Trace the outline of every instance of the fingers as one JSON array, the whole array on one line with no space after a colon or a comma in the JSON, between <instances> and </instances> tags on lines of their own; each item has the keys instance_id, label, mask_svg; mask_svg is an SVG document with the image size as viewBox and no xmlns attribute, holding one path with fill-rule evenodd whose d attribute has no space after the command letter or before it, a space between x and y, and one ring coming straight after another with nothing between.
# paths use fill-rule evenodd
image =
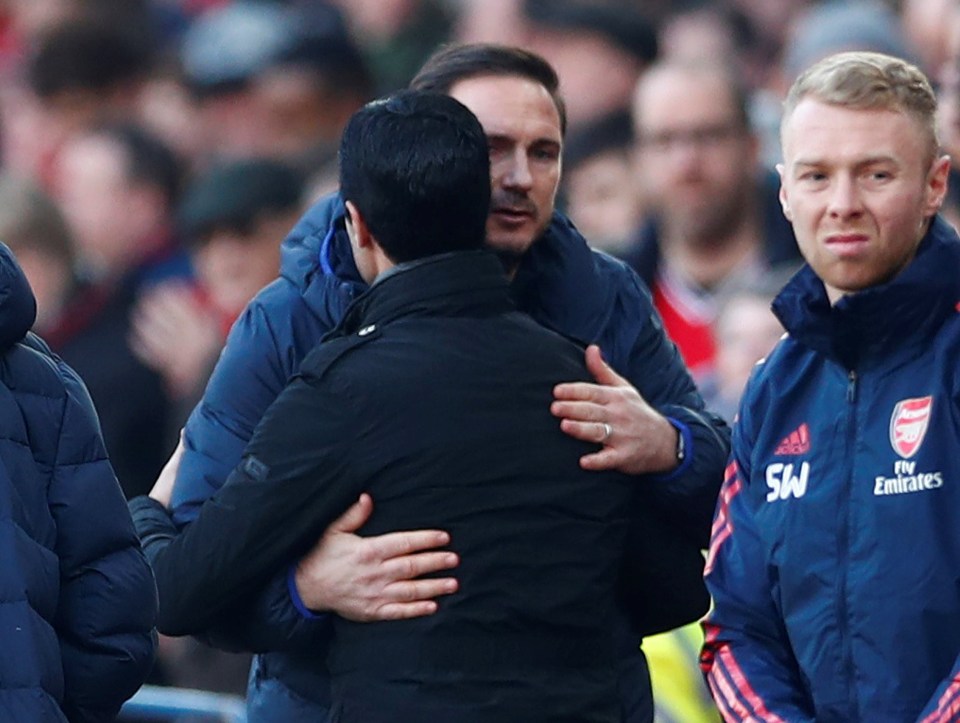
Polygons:
<instances>
[{"instance_id":1,"label":"fingers","mask_svg":"<svg viewBox=\"0 0 960 723\"><path fill-rule=\"evenodd\" d=\"M562 419L567 419L579 422L603 422L610 416L609 412L604 409L603 405L591 402L567 401L554 401L551 405L550 410L553 415Z\"/></svg>"},{"instance_id":2,"label":"fingers","mask_svg":"<svg viewBox=\"0 0 960 723\"><path fill-rule=\"evenodd\" d=\"M332 523L328 529L332 532L346 532L350 533L355 532L368 520L373 510L373 505L371 496L366 493L362 493L357 501L352 505L338 518Z\"/></svg>"},{"instance_id":3,"label":"fingers","mask_svg":"<svg viewBox=\"0 0 960 723\"><path fill-rule=\"evenodd\" d=\"M588 370L593 376L597 383L579 382L562 383L556 386L553 391L556 400L590 402L603 405L611 400L610 387L627 387L633 389L629 382L615 372L603 360L599 347L595 345L589 345L585 353L586 365Z\"/></svg>"},{"instance_id":4,"label":"fingers","mask_svg":"<svg viewBox=\"0 0 960 723\"><path fill-rule=\"evenodd\" d=\"M597 404L602 404L606 402L608 394L605 387L597 384L582 382L571 382L556 385L553 390L554 398L561 401L574 401Z\"/></svg>"},{"instance_id":5,"label":"fingers","mask_svg":"<svg viewBox=\"0 0 960 723\"><path fill-rule=\"evenodd\" d=\"M561 430L566 434L577 439L588 442L603 444L608 442L613 433L612 426L609 431L609 434L604 422L583 422L567 419L562 419L560 426Z\"/></svg>"},{"instance_id":6,"label":"fingers","mask_svg":"<svg viewBox=\"0 0 960 723\"><path fill-rule=\"evenodd\" d=\"M405 581L395 583L385 588L383 598L390 601L382 604L370 612L368 621L409 619L434 614L439 607L434 598L453 593L458 589L457 581L452 578L440 578L436 579Z\"/></svg>"},{"instance_id":7,"label":"fingers","mask_svg":"<svg viewBox=\"0 0 960 723\"><path fill-rule=\"evenodd\" d=\"M612 447L606 447L598 452L586 455L580 458L580 465L582 469L593 471L618 470L622 470L623 455Z\"/></svg>"},{"instance_id":8,"label":"fingers","mask_svg":"<svg viewBox=\"0 0 960 723\"><path fill-rule=\"evenodd\" d=\"M376 537L367 538L366 542L371 546L371 556L384 560L400 557L447 545L450 541L449 533L439 530L419 530L384 534Z\"/></svg>"},{"instance_id":9,"label":"fingers","mask_svg":"<svg viewBox=\"0 0 960 723\"><path fill-rule=\"evenodd\" d=\"M384 597L391 601L408 603L412 603L430 600L457 592L458 584L455 578L438 578L433 579L401 581L388 586L384 591Z\"/></svg>"},{"instance_id":10,"label":"fingers","mask_svg":"<svg viewBox=\"0 0 960 723\"><path fill-rule=\"evenodd\" d=\"M457 554L449 551L420 553L415 555L408 555L384 561L383 570L383 575L394 581L410 581L425 574L451 569L459 565L459 558ZM435 579L423 582L435 582Z\"/></svg>"},{"instance_id":11,"label":"fingers","mask_svg":"<svg viewBox=\"0 0 960 723\"><path fill-rule=\"evenodd\" d=\"M587 347L585 356L587 369L591 373L598 384L605 386L621 386L625 384L630 384L626 380L615 372L603 359L599 346L592 344Z\"/></svg>"},{"instance_id":12,"label":"fingers","mask_svg":"<svg viewBox=\"0 0 960 723\"><path fill-rule=\"evenodd\" d=\"M386 604L377 609L368 619L370 621L376 621L399 620L423 617L435 613L438 608L438 604L433 601L420 601L413 603L394 603Z\"/></svg>"}]
</instances>

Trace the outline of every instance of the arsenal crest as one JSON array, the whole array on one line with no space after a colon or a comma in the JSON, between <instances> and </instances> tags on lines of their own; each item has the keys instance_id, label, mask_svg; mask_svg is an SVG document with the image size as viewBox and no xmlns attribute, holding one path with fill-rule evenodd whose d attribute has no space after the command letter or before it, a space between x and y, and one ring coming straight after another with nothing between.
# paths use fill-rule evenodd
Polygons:
<instances>
[{"instance_id":1,"label":"arsenal crest","mask_svg":"<svg viewBox=\"0 0 960 723\"><path fill-rule=\"evenodd\" d=\"M891 417L889 431L890 442L894 450L903 458L911 458L920 447L928 427L932 405L932 395L926 397L902 400L896 404Z\"/></svg>"}]
</instances>

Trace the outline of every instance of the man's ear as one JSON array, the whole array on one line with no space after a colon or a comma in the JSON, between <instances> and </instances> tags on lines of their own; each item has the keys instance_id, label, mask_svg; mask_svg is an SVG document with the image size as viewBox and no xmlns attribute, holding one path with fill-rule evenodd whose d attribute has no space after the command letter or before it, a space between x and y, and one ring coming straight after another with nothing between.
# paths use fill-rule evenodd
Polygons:
<instances>
[{"instance_id":1,"label":"man's ear","mask_svg":"<svg viewBox=\"0 0 960 723\"><path fill-rule=\"evenodd\" d=\"M368 248L373 244L373 239L365 220L359 210L352 201L347 200L345 203L347 214L347 230L356 245L360 248Z\"/></svg>"},{"instance_id":2,"label":"man's ear","mask_svg":"<svg viewBox=\"0 0 960 723\"><path fill-rule=\"evenodd\" d=\"M787 220L792 222L792 214L786 192L784 182L785 168L784 164L777 164L776 169L780 177L780 182L779 199L783 213Z\"/></svg>"},{"instance_id":3,"label":"man's ear","mask_svg":"<svg viewBox=\"0 0 960 723\"><path fill-rule=\"evenodd\" d=\"M926 189L924 203L925 216L932 216L939 212L946 196L951 163L949 156L943 155L935 159L928 173L926 181Z\"/></svg>"}]
</instances>

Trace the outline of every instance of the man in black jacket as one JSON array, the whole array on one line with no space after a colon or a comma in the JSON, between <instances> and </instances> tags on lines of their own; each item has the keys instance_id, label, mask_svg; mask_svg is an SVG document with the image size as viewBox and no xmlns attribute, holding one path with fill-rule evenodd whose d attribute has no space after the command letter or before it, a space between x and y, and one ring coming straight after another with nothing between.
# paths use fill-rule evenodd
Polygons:
<instances>
[{"instance_id":1,"label":"man in black jacket","mask_svg":"<svg viewBox=\"0 0 960 723\"><path fill-rule=\"evenodd\" d=\"M645 594L635 602L635 630L625 631L621 690L625 721L639 723L653 720L648 677L638 638L697 619L706 608L699 547L706 547L716 496L729 448L729 431L719 419L704 411L702 399L663 330L643 283L624 264L591 249L569 221L554 210L565 119L557 75L543 59L518 48L480 44L442 48L425 65L410 87L451 95L476 114L488 138L491 162L491 202L486 241L513 275L510 291L518 306L541 324L587 344L587 364L597 383L558 384L551 409L565 432L583 441L604 444L580 459L585 469L625 471L650 497L650 515L633 547L643 553L633 576ZM178 524L189 523L237 465L257 423L312 348L342 319L348 303L367 288L354 263L342 200L338 193L317 202L285 239L280 277L257 295L234 326L204 396L184 430L183 441L151 495L171 505ZM217 626L221 644L259 651L248 690L248 716L259 723L322 719L329 704L328 687L314 661L329 635L323 620L307 620L295 608L332 612L353 620L383 620L431 614L455 579L422 575L451 567L455 555L429 549L448 542L447 533L435 530L394 531L384 535L355 535L372 511L371 495L364 494L296 567L292 579L282 567L247 612L236 610L230 625ZM297 626L296 642L288 635L290 623Z\"/></svg>"},{"instance_id":2,"label":"man in black jacket","mask_svg":"<svg viewBox=\"0 0 960 723\"><path fill-rule=\"evenodd\" d=\"M308 355L295 378L263 417L238 468L179 537L161 505L144 497L135 504L137 524L156 572L161 603L161 631L177 635L203 631L238 598L254 593L279 568L303 555L326 527L366 490L379 501L364 534L439 526L451 533L451 549L460 556L457 592L440 600L435 616L364 624L336 618L328 663L333 679L333 721L619 721L617 585L635 482L626 474L582 470L578 460L598 447L563 433L549 409L554 387L562 382L591 380L581 348L515 310L501 261L483 248L490 195L488 145L477 119L455 99L430 93L407 92L366 106L349 122L340 147L341 183L356 266L372 288L354 303L335 332Z\"/></svg>"}]
</instances>

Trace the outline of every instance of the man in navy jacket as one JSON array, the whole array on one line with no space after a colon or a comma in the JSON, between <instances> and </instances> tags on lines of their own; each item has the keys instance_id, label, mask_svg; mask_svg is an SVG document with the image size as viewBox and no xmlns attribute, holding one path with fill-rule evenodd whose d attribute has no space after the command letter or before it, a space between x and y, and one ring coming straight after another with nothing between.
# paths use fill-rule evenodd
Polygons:
<instances>
[{"instance_id":1,"label":"man in navy jacket","mask_svg":"<svg viewBox=\"0 0 960 723\"><path fill-rule=\"evenodd\" d=\"M360 109L346 126L340 150L340 176L354 258L370 289L351 304L339 326L304 359L299 373L266 412L236 470L191 525L171 542L167 513L154 500L138 503L137 522L158 577L161 630L176 633L201 632L238 596L257 589L277 569L303 552L365 490L379 500L368 532L442 524L461 559L457 592L443 599L435 615L374 624L336 618L327 665L332 678L332 719L362 723L619 721L617 591L633 497L644 493L627 474L582 470L578 459L599 447L562 433L549 409L555 384L588 378L582 348L516 310L501 261L483 246L490 191L488 150L482 127L464 106L446 95L408 91Z\"/></svg>"},{"instance_id":2,"label":"man in navy jacket","mask_svg":"<svg viewBox=\"0 0 960 723\"><path fill-rule=\"evenodd\" d=\"M782 128L781 202L808 263L775 299L774 308L788 333L748 382L734 436L734 447L714 525L706 579L715 603L707 622L702 664L719 708L727 721L919 721L960 721L960 458L957 453L960 430L960 238L937 214L945 195L950 159L939 154L934 121L937 100L921 71L900 59L873 53L844 53L823 60L798 78L787 99Z\"/></svg>"},{"instance_id":3,"label":"man in navy jacket","mask_svg":"<svg viewBox=\"0 0 960 723\"><path fill-rule=\"evenodd\" d=\"M36 313L34 297L21 270L6 246L0 243L0 560L0 719L6 721L93 722L113 720L123 702L135 692L149 673L155 650L156 593L151 570L141 550L123 496L106 454L93 405L78 375L51 352L42 340L28 332Z\"/></svg>"},{"instance_id":4,"label":"man in navy jacket","mask_svg":"<svg viewBox=\"0 0 960 723\"><path fill-rule=\"evenodd\" d=\"M565 121L555 73L541 58L517 49L482 45L450 47L434 55L411 85L415 88L446 93L461 101L477 115L487 135L491 157L492 204L487 223L487 244L499 254L512 279L512 294L520 308L542 324L587 344L598 344L611 366L602 361L598 347L588 349L587 364L598 383L559 384L552 409L565 433L604 446L584 456L581 465L590 470L614 469L637 476L662 514L652 517L648 534L658 542L647 547L648 596L641 633L667 628L697 617L700 596L675 573L697 567L695 553L707 543L710 518L728 450L728 430L719 418L704 411L702 400L672 344L667 340L641 280L622 263L592 250L566 219L553 212ZM203 399L188 421L179 453L172 503L177 522L192 521L200 504L221 486L237 462L259 419L316 342L339 322L347 305L367 287L354 265L339 198L318 202L285 241L281 278L261 292L235 325ZM445 532L431 530L367 539L351 536L371 512L370 498L364 497L356 508L328 530L320 547L290 577L279 574L261 602L271 617L293 609L290 598L312 610L330 610L352 619L382 619L430 614L452 578L407 579L450 566L449 555L405 553L446 543ZM264 655L252 678L251 708L281 679L284 698L316 696L317 684L312 675L298 684L296 656L317 654L313 650ZM632 671L624 691L641 722L651 716L644 671ZM278 642L247 625L245 647L276 650ZM624 656L635 666L644 662L634 642Z\"/></svg>"}]
</instances>

